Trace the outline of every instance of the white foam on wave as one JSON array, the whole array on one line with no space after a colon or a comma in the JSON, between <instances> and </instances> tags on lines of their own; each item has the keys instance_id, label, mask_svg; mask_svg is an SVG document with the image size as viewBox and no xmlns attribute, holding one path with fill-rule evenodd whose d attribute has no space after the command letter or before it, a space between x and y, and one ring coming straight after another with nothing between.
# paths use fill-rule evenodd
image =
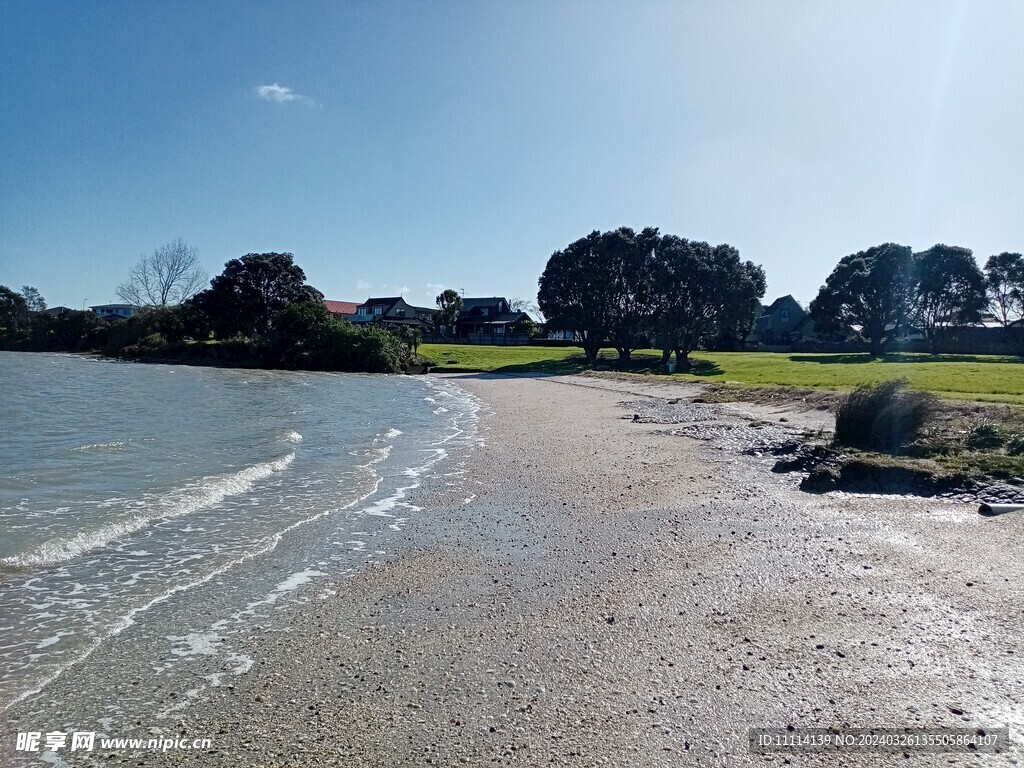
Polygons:
<instances>
[{"instance_id":1,"label":"white foam on wave","mask_svg":"<svg viewBox=\"0 0 1024 768\"><path fill-rule=\"evenodd\" d=\"M287 533L339 511L350 509L368 499L379 489L381 478L370 466L376 461L371 461L361 467L370 472L373 479L371 487L367 492L340 507L325 510L289 525L266 538L260 546L194 580L176 585L145 603L130 610L104 634L95 638L89 646L79 655L58 668L51 674L0 707L0 711L5 711L22 701L38 694L60 677L67 669L86 660L106 640L117 636L134 624L136 616L145 613L155 606L168 600L178 593L184 592L207 583L244 562L273 551ZM233 618L237 621L243 614L252 612L246 609L235 614Z\"/></svg>"},{"instance_id":2,"label":"white foam on wave","mask_svg":"<svg viewBox=\"0 0 1024 768\"><path fill-rule=\"evenodd\" d=\"M170 650L172 654L178 656L207 655L217 655L217 643L221 642L221 637L212 631L203 633L192 633L182 636L170 636L166 637L176 646Z\"/></svg>"},{"instance_id":3,"label":"white foam on wave","mask_svg":"<svg viewBox=\"0 0 1024 768\"><path fill-rule=\"evenodd\" d=\"M301 442L303 438L301 434L293 430L285 434L281 439L286 442L297 443Z\"/></svg>"},{"instance_id":4,"label":"white foam on wave","mask_svg":"<svg viewBox=\"0 0 1024 768\"><path fill-rule=\"evenodd\" d=\"M310 582L314 577L325 575L323 572L313 569L309 569L291 574L288 578L278 584L274 589L274 593L278 594L293 591L301 586Z\"/></svg>"},{"instance_id":5,"label":"white foam on wave","mask_svg":"<svg viewBox=\"0 0 1024 768\"><path fill-rule=\"evenodd\" d=\"M131 440L118 440L106 442L89 444L70 449L76 451L105 450L119 450L125 446Z\"/></svg>"},{"instance_id":6,"label":"white foam on wave","mask_svg":"<svg viewBox=\"0 0 1024 768\"><path fill-rule=\"evenodd\" d=\"M391 428L383 435L387 439L392 439L402 434L402 431L395 428Z\"/></svg>"},{"instance_id":7,"label":"white foam on wave","mask_svg":"<svg viewBox=\"0 0 1024 768\"><path fill-rule=\"evenodd\" d=\"M144 506L152 512L108 523L95 530L82 532L70 537L58 538L45 542L32 551L0 559L0 565L15 567L49 566L70 560L90 551L102 548L147 527L153 523L183 516L215 505L230 497L248 492L254 484L276 472L285 470L294 461L295 453L290 453L276 459L251 466L232 474L209 476L168 494L146 502Z\"/></svg>"}]
</instances>

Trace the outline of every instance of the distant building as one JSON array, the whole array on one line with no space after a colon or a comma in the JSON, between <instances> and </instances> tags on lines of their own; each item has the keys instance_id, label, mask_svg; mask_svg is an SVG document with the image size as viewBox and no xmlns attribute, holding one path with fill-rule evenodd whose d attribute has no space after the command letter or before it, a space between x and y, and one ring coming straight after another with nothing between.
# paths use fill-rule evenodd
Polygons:
<instances>
[{"instance_id":1,"label":"distant building","mask_svg":"<svg viewBox=\"0 0 1024 768\"><path fill-rule=\"evenodd\" d=\"M103 305L90 306L90 310L102 319L109 320L125 319L133 317L136 314L137 308L131 305L125 304L107 304Z\"/></svg>"},{"instance_id":2,"label":"distant building","mask_svg":"<svg viewBox=\"0 0 1024 768\"><path fill-rule=\"evenodd\" d=\"M51 307L41 311L42 313L54 316L59 316L69 312L75 311L74 309L69 307L63 306L58 306L56 307Z\"/></svg>"},{"instance_id":3,"label":"distant building","mask_svg":"<svg viewBox=\"0 0 1024 768\"><path fill-rule=\"evenodd\" d=\"M414 326L426 331L433 330L433 317L436 310L433 308L417 307L409 304L400 296L371 298L356 307L356 311L349 319L352 323L359 324L376 323L387 327Z\"/></svg>"},{"instance_id":4,"label":"distant building","mask_svg":"<svg viewBox=\"0 0 1024 768\"><path fill-rule=\"evenodd\" d=\"M350 319L357 313L358 304L353 302L329 300L325 300L325 304L329 313L337 317L346 319Z\"/></svg>"},{"instance_id":5,"label":"distant building","mask_svg":"<svg viewBox=\"0 0 1024 768\"><path fill-rule=\"evenodd\" d=\"M527 313L512 311L507 300L503 297L481 297L477 298L464 298L459 314L455 331L456 337L468 339L476 343L490 343L489 338L505 336L512 333L513 326L524 321L532 320Z\"/></svg>"},{"instance_id":6,"label":"distant building","mask_svg":"<svg viewBox=\"0 0 1024 768\"><path fill-rule=\"evenodd\" d=\"M793 340L796 329L804 323L807 313L806 309L791 295L787 295L775 299L771 305L766 306L756 323L748 341L771 345L780 344L788 344Z\"/></svg>"}]
</instances>

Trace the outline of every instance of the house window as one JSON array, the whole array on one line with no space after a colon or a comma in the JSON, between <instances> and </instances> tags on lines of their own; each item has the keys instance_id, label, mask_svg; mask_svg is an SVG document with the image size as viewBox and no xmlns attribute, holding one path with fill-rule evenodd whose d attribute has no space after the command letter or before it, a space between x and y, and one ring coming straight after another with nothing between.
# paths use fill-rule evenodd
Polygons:
<instances>
[{"instance_id":1,"label":"house window","mask_svg":"<svg viewBox=\"0 0 1024 768\"><path fill-rule=\"evenodd\" d=\"M488 316L489 314L489 308L482 308L482 315L484 316Z\"/></svg>"},{"instance_id":2,"label":"house window","mask_svg":"<svg viewBox=\"0 0 1024 768\"><path fill-rule=\"evenodd\" d=\"M779 315L781 321L788 321L790 318L790 310L787 308L781 308Z\"/></svg>"},{"instance_id":3,"label":"house window","mask_svg":"<svg viewBox=\"0 0 1024 768\"><path fill-rule=\"evenodd\" d=\"M373 314L376 316L381 316L383 313L383 308L379 306L373 308Z\"/></svg>"},{"instance_id":4,"label":"house window","mask_svg":"<svg viewBox=\"0 0 1024 768\"><path fill-rule=\"evenodd\" d=\"M397 316L401 317L405 317L406 312L405 309L398 309L396 312Z\"/></svg>"}]
</instances>

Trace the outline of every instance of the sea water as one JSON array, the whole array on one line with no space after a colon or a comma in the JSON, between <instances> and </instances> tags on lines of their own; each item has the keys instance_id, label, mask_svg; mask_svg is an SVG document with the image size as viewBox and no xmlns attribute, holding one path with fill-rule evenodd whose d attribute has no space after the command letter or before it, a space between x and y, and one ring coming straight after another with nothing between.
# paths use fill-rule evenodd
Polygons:
<instances>
[{"instance_id":1,"label":"sea water","mask_svg":"<svg viewBox=\"0 0 1024 768\"><path fill-rule=\"evenodd\" d=\"M418 510L413 494L426 474L442 469L450 452L476 441L478 402L453 384L424 377L282 372L121 363L77 356L0 352L0 709L45 690L48 683L170 599L185 603L213 583L229 599L218 604L215 627L267 610L292 593L383 556ZM170 658L209 653L210 631L166 637ZM252 659L238 658L230 669L243 672Z\"/></svg>"}]
</instances>

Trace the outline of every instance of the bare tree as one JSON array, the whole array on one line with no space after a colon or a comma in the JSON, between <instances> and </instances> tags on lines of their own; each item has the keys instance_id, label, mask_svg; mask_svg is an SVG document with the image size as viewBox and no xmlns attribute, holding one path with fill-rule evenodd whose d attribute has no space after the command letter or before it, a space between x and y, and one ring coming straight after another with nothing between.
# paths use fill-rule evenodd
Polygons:
<instances>
[{"instance_id":1,"label":"bare tree","mask_svg":"<svg viewBox=\"0 0 1024 768\"><path fill-rule=\"evenodd\" d=\"M200 265L196 249L179 238L155 250L151 255L141 257L129 274L128 280L117 287L116 293L125 302L134 306L162 306L178 304L191 297L208 281L208 275Z\"/></svg>"},{"instance_id":2,"label":"bare tree","mask_svg":"<svg viewBox=\"0 0 1024 768\"><path fill-rule=\"evenodd\" d=\"M528 299L519 297L516 297L509 300L509 307L512 312L521 312L536 316L541 316L540 310L536 304Z\"/></svg>"}]
</instances>

